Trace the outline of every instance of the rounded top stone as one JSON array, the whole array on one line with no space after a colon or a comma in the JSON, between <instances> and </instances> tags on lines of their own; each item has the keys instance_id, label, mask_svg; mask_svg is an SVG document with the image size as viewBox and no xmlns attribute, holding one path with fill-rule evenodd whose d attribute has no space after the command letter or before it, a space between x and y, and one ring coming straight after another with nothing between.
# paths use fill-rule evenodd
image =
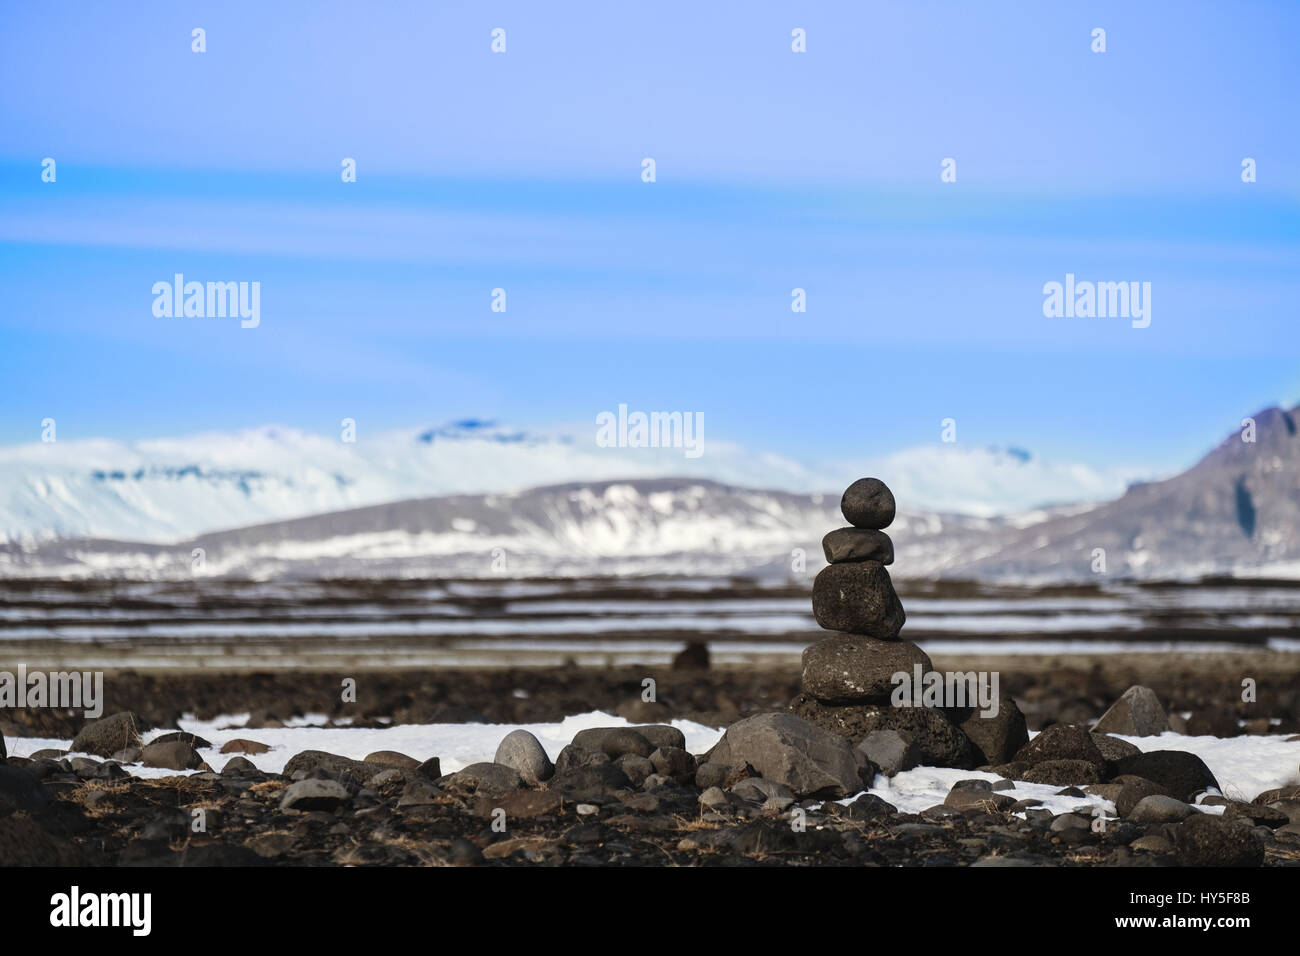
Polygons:
<instances>
[{"instance_id":1,"label":"rounded top stone","mask_svg":"<svg viewBox=\"0 0 1300 956\"><path fill-rule=\"evenodd\" d=\"M895 516L896 508L895 500L889 488L879 479L867 477L853 482L846 490L842 498L841 509L846 520L855 527L871 529L882 529L890 525Z\"/></svg>"}]
</instances>

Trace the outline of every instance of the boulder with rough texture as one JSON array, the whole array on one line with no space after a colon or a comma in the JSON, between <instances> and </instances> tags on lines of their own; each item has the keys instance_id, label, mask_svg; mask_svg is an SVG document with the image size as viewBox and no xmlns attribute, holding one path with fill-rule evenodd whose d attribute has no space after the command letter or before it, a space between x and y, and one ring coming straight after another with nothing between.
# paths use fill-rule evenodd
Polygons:
<instances>
[{"instance_id":1,"label":"boulder with rough texture","mask_svg":"<svg viewBox=\"0 0 1300 956\"><path fill-rule=\"evenodd\" d=\"M537 737L526 730L518 729L505 736L498 747L494 757L494 762L511 768L518 772L525 783L534 786L550 778L554 773L555 768Z\"/></svg>"},{"instance_id":2,"label":"boulder with rough texture","mask_svg":"<svg viewBox=\"0 0 1300 956\"><path fill-rule=\"evenodd\" d=\"M1147 752L1121 759L1116 766L1120 774L1144 777L1166 789L1171 796L1190 803L1198 793L1211 788L1220 790L1219 783L1201 758L1189 752L1169 750Z\"/></svg>"},{"instance_id":3,"label":"boulder with rough texture","mask_svg":"<svg viewBox=\"0 0 1300 956\"><path fill-rule=\"evenodd\" d=\"M150 729L148 722L140 715L129 712L119 712L86 724L77 735L70 748L73 752L88 753L107 758L121 750L141 745L141 732Z\"/></svg>"},{"instance_id":4,"label":"boulder with rough texture","mask_svg":"<svg viewBox=\"0 0 1300 956\"><path fill-rule=\"evenodd\" d=\"M1097 765L1086 760L1068 759L1040 761L1032 765L1023 775L1023 779L1028 782L1062 787L1097 783L1101 782L1101 775Z\"/></svg>"},{"instance_id":5,"label":"boulder with rough texture","mask_svg":"<svg viewBox=\"0 0 1300 956\"><path fill-rule=\"evenodd\" d=\"M896 685L891 677L896 673L904 673L911 679L915 665L920 665L924 674L933 670L930 658L914 643L898 640L886 640L850 634L842 634L816 642L805 649L802 656L802 688L805 693L827 703L888 703Z\"/></svg>"},{"instance_id":6,"label":"boulder with rough texture","mask_svg":"<svg viewBox=\"0 0 1300 956\"><path fill-rule=\"evenodd\" d=\"M1167 715L1156 694L1152 689L1141 685L1133 685L1105 712L1092 729L1095 734L1118 734L1128 736L1149 736L1158 735L1170 729Z\"/></svg>"},{"instance_id":7,"label":"boulder with rough texture","mask_svg":"<svg viewBox=\"0 0 1300 956\"><path fill-rule=\"evenodd\" d=\"M897 637L905 622L905 613L885 567L875 560L829 565L816 575L813 588L813 612L819 626L826 629L888 640Z\"/></svg>"},{"instance_id":8,"label":"boulder with rough texture","mask_svg":"<svg viewBox=\"0 0 1300 956\"><path fill-rule=\"evenodd\" d=\"M1017 751L1013 760L1031 765L1047 761L1072 760L1081 760L1094 764L1100 773L1105 770L1107 763L1087 729L1078 725L1054 724L1045 729Z\"/></svg>"},{"instance_id":9,"label":"boulder with rough texture","mask_svg":"<svg viewBox=\"0 0 1300 956\"><path fill-rule=\"evenodd\" d=\"M372 753L366 756L362 762L369 764L394 768L414 770L420 766L421 761L400 752L384 750Z\"/></svg>"},{"instance_id":10,"label":"boulder with rough texture","mask_svg":"<svg viewBox=\"0 0 1300 956\"><path fill-rule=\"evenodd\" d=\"M1205 813L1195 813L1179 825L1175 831L1175 843L1179 863L1186 866L1251 867L1263 865L1265 856L1264 841L1249 824L1240 821L1226 820Z\"/></svg>"},{"instance_id":11,"label":"boulder with rough texture","mask_svg":"<svg viewBox=\"0 0 1300 956\"><path fill-rule=\"evenodd\" d=\"M886 565L893 564L894 552L892 541L885 532L873 529L853 528L841 528L830 532L823 537L822 543L824 555L828 563L842 563L871 560Z\"/></svg>"},{"instance_id":12,"label":"boulder with rough texture","mask_svg":"<svg viewBox=\"0 0 1300 956\"><path fill-rule=\"evenodd\" d=\"M632 727L602 727L586 729L578 732L572 740L572 746L584 750L603 753L612 760L627 754L635 754L639 756L648 757L656 749L649 739Z\"/></svg>"},{"instance_id":13,"label":"boulder with rough texture","mask_svg":"<svg viewBox=\"0 0 1300 956\"><path fill-rule=\"evenodd\" d=\"M733 767L749 766L765 779L785 784L799 797L822 797L839 798L865 790L852 749L846 740L791 714L769 713L746 718L731 725L709 755L709 759Z\"/></svg>"},{"instance_id":14,"label":"boulder with rough texture","mask_svg":"<svg viewBox=\"0 0 1300 956\"><path fill-rule=\"evenodd\" d=\"M894 496L888 487L878 479L869 477L856 480L850 485L843 494L841 502L841 510L846 520L855 527L869 529L882 529L888 527L895 517L896 507Z\"/></svg>"},{"instance_id":15,"label":"boulder with rough texture","mask_svg":"<svg viewBox=\"0 0 1300 956\"><path fill-rule=\"evenodd\" d=\"M856 746L875 730L895 730L907 732L912 736L919 765L947 767L972 768L978 765L972 743L948 718L941 709L921 707L897 707L868 704L860 705L827 705L806 694L800 694L791 701L790 710L798 717L848 740Z\"/></svg>"}]
</instances>

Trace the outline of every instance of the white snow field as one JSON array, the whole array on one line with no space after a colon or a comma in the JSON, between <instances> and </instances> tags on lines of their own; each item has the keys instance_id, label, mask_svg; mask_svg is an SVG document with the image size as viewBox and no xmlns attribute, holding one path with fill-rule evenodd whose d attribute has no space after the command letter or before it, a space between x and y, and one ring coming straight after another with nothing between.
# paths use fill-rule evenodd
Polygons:
<instances>
[{"instance_id":1,"label":"white snow field","mask_svg":"<svg viewBox=\"0 0 1300 956\"><path fill-rule=\"evenodd\" d=\"M444 773L450 773L476 762L491 761L500 742L510 731L521 728L534 733L553 760L578 731L594 727L634 725L624 718L597 711L565 718L559 723L521 724L431 724L368 728L326 727L324 715L304 717L281 729L242 729L248 714L233 714L208 721L184 720L178 729L196 734L215 745L199 751L206 762L218 771L233 755L222 755L219 748L234 738L252 739L272 747L268 754L244 755L264 772L281 772L291 756L306 750L319 750L359 760L378 750L397 751L421 760L438 756ZM1281 735L1240 736L1228 739L1167 733L1158 736L1122 737L1142 750L1183 750L1199 755L1218 779L1227 797L1248 801L1265 790L1300 783L1300 741L1289 742ZM995 774L947 768L920 767L889 778L878 776L870 792L911 814L943 802L952 784L965 778L999 779ZM1063 797L1054 795L1061 787L1016 781L1015 798L1042 800L1042 808L1058 813L1097 807L1113 817L1115 805L1097 796ZM673 720L672 725L684 733L687 749L696 755L705 752L720 739L724 731L684 720ZM67 749L71 741L52 738L9 738L10 754L24 757L44 748ZM187 772L132 766L128 770L137 777L165 777ZM146 741L169 731L164 727L146 735ZM1221 813L1221 808L1205 807L1206 812Z\"/></svg>"}]
</instances>

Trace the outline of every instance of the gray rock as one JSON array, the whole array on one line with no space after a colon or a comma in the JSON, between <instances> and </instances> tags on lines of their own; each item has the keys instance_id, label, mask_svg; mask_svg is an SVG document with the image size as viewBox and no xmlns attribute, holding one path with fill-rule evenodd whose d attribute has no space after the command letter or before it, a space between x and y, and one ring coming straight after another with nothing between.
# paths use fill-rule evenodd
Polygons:
<instances>
[{"instance_id":1,"label":"gray rock","mask_svg":"<svg viewBox=\"0 0 1300 956\"><path fill-rule=\"evenodd\" d=\"M1247 824L1197 812L1176 827L1175 840L1179 863L1188 866L1210 866L1227 867L1260 866L1264 863L1265 847L1263 837Z\"/></svg>"},{"instance_id":2,"label":"gray rock","mask_svg":"<svg viewBox=\"0 0 1300 956\"><path fill-rule=\"evenodd\" d=\"M885 639L897 638L905 622L905 613L884 566L875 560L844 564L831 564L818 573L813 586L813 611L818 624L825 629Z\"/></svg>"},{"instance_id":3,"label":"gray rock","mask_svg":"<svg viewBox=\"0 0 1300 956\"><path fill-rule=\"evenodd\" d=\"M1152 781L1166 790L1168 794L1186 802L1191 802L1198 793L1210 788L1221 790L1217 780L1202 760L1193 753L1173 750L1159 750L1146 752L1119 760L1116 765L1119 774L1140 776Z\"/></svg>"},{"instance_id":4,"label":"gray rock","mask_svg":"<svg viewBox=\"0 0 1300 956\"><path fill-rule=\"evenodd\" d=\"M179 731L162 734L150 740L149 744L169 743L179 741L187 744L195 749L206 748L211 748L215 745L206 739L192 733Z\"/></svg>"},{"instance_id":5,"label":"gray rock","mask_svg":"<svg viewBox=\"0 0 1300 956\"><path fill-rule=\"evenodd\" d=\"M698 798L698 802L703 806L711 808L726 806L730 804L727 794L719 786L712 786L705 789Z\"/></svg>"},{"instance_id":6,"label":"gray rock","mask_svg":"<svg viewBox=\"0 0 1300 956\"><path fill-rule=\"evenodd\" d=\"M421 779L415 779L408 782L404 788L397 802L398 808L435 805L440 790L428 780Z\"/></svg>"},{"instance_id":7,"label":"gray rock","mask_svg":"<svg viewBox=\"0 0 1300 956\"><path fill-rule=\"evenodd\" d=\"M682 731L668 724L637 724L630 728L648 740L655 749L670 748L685 749L686 745L685 737Z\"/></svg>"},{"instance_id":8,"label":"gray rock","mask_svg":"<svg viewBox=\"0 0 1300 956\"><path fill-rule=\"evenodd\" d=\"M674 747L662 747L657 749L650 755L649 759L657 772L665 776L681 782L693 780L697 767L695 757L682 748Z\"/></svg>"},{"instance_id":9,"label":"gray rock","mask_svg":"<svg viewBox=\"0 0 1300 956\"><path fill-rule=\"evenodd\" d=\"M896 502L889 488L879 479L869 477L856 480L848 487L842 496L841 511L850 524L857 528L880 529L888 527L893 521L896 511Z\"/></svg>"},{"instance_id":10,"label":"gray rock","mask_svg":"<svg viewBox=\"0 0 1300 956\"><path fill-rule=\"evenodd\" d=\"M555 761L555 774L562 774L577 769L611 763L610 756L599 750L587 750L570 743L562 749Z\"/></svg>"},{"instance_id":11,"label":"gray rock","mask_svg":"<svg viewBox=\"0 0 1300 956\"><path fill-rule=\"evenodd\" d=\"M625 774L633 786L641 786L649 776L656 772L655 766L650 759L633 754L627 754L614 761L614 765Z\"/></svg>"},{"instance_id":12,"label":"gray rock","mask_svg":"<svg viewBox=\"0 0 1300 956\"><path fill-rule=\"evenodd\" d=\"M247 758L240 756L236 756L227 761L221 771L222 776L233 776L237 777L255 774L259 774L258 768Z\"/></svg>"},{"instance_id":13,"label":"gray rock","mask_svg":"<svg viewBox=\"0 0 1300 956\"><path fill-rule=\"evenodd\" d=\"M915 643L899 640L886 640L851 634L841 634L817 642L804 649L802 656L802 688L804 692L826 703L889 703L891 695L897 685L890 678L899 671L912 678L915 665L920 665L924 674L933 670L930 658Z\"/></svg>"},{"instance_id":14,"label":"gray rock","mask_svg":"<svg viewBox=\"0 0 1300 956\"><path fill-rule=\"evenodd\" d=\"M1049 828L1051 832L1059 833L1070 830L1090 830L1092 826L1092 819L1076 813L1063 813L1053 819Z\"/></svg>"},{"instance_id":15,"label":"gray rock","mask_svg":"<svg viewBox=\"0 0 1300 956\"><path fill-rule=\"evenodd\" d=\"M869 733L857 746L858 750L887 777L892 777L903 771L909 770L919 765L919 759L912 735L906 731L890 730L882 730Z\"/></svg>"},{"instance_id":16,"label":"gray rock","mask_svg":"<svg viewBox=\"0 0 1300 956\"><path fill-rule=\"evenodd\" d=\"M875 730L902 730L912 736L920 765L971 768L978 766L972 745L964 733L954 726L942 710L922 707L898 707L874 705L827 705L806 694L801 694L792 700L790 709L796 716L857 744Z\"/></svg>"},{"instance_id":17,"label":"gray rock","mask_svg":"<svg viewBox=\"0 0 1300 956\"><path fill-rule=\"evenodd\" d=\"M527 730L519 729L508 734L499 744L494 758L494 762L511 768L518 772L525 783L535 786L553 776L555 769L545 750L538 739Z\"/></svg>"},{"instance_id":18,"label":"gray rock","mask_svg":"<svg viewBox=\"0 0 1300 956\"><path fill-rule=\"evenodd\" d=\"M297 773L321 769L357 784L363 784L377 773L390 768L382 764L372 764L321 751L310 750L299 753L288 760L282 772L283 776L293 778Z\"/></svg>"},{"instance_id":19,"label":"gray rock","mask_svg":"<svg viewBox=\"0 0 1300 956\"><path fill-rule=\"evenodd\" d=\"M699 763L694 781L698 789L704 790L714 787L721 787L730 775L731 771L730 767L720 763L709 761Z\"/></svg>"},{"instance_id":20,"label":"gray rock","mask_svg":"<svg viewBox=\"0 0 1300 956\"><path fill-rule=\"evenodd\" d=\"M1174 846L1168 839L1158 834L1148 834L1132 841L1129 845L1131 849L1145 852L1166 854L1174 852Z\"/></svg>"},{"instance_id":21,"label":"gray rock","mask_svg":"<svg viewBox=\"0 0 1300 956\"><path fill-rule=\"evenodd\" d=\"M958 783L951 788L944 802L944 806L963 811L970 811L994 812L1010 808L1016 801L1006 794L995 792L988 785L989 781L977 781L986 784L984 788L964 787Z\"/></svg>"},{"instance_id":22,"label":"gray rock","mask_svg":"<svg viewBox=\"0 0 1300 956\"><path fill-rule=\"evenodd\" d=\"M290 785L285 791L280 804L281 809L307 811L321 810L330 811L351 803L352 797L347 788L335 780L307 779Z\"/></svg>"},{"instance_id":23,"label":"gray rock","mask_svg":"<svg viewBox=\"0 0 1300 956\"><path fill-rule=\"evenodd\" d=\"M141 732L150 729L148 722L140 715L129 712L120 712L86 724L77 735L71 746L72 752L88 753L107 758L124 748L141 745Z\"/></svg>"},{"instance_id":24,"label":"gray rock","mask_svg":"<svg viewBox=\"0 0 1300 956\"><path fill-rule=\"evenodd\" d=\"M980 765L998 765L1010 762L1018 751L1029 742L1026 719L1010 694L1000 693L997 712L986 717L979 707L946 708L945 712L949 719L970 741L974 749L976 763Z\"/></svg>"},{"instance_id":25,"label":"gray rock","mask_svg":"<svg viewBox=\"0 0 1300 956\"><path fill-rule=\"evenodd\" d=\"M766 779L785 784L799 797L812 796L838 798L865 790L852 749L844 739L791 714L769 713L746 718L731 725L708 758L735 767L749 766Z\"/></svg>"},{"instance_id":26,"label":"gray rock","mask_svg":"<svg viewBox=\"0 0 1300 956\"><path fill-rule=\"evenodd\" d=\"M1144 778L1132 775L1124 775L1115 779L1114 783L1120 785L1120 791L1113 801L1120 816L1128 817L1139 802L1149 796L1156 795L1171 796L1161 785Z\"/></svg>"},{"instance_id":27,"label":"gray rock","mask_svg":"<svg viewBox=\"0 0 1300 956\"><path fill-rule=\"evenodd\" d=\"M575 768L562 772L558 771L547 784L548 788L559 793L573 801L592 802L613 796L617 791L630 788L632 784L626 775L611 763L607 763ZM651 774L643 783L647 788L657 775Z\"/></svg>"},{"instance_id":28,"label":"gray rock","mask_svg":"<svg viewBox=\"0 0 1300 956\"><path fill-rule=\"evenodd\" d=\"M1132 809L1127 818L1130 822L1144 824L1178 823L1196 811L1189 805L1172 797L1158 794L1143 797Z\"/></svg>"},{"instance_id":29,"label":"gray rock","mask_svg":"<svg viewBox=\"0 0 1300 956\"><path fill-rule=\"evenodd\" d=\"M572 746L584 750L603 753L612 760L627 754L634 754L648 758L655 748L647 737L630 727L604 727L587 729L578 732L572 740Z\"/></svg>"},{"instance_id":30,"label":"gray rock","mask_svg":"<svg viewBox=\"0 0 1300 956\"><path fill-rule=\"evenodd\" d=\"M832 531L823 537L822 544L825 557L828 563L843 563L870 560L886 565L892 564L894 559L894 551L891 539L885 532L873 529L843 528Z\"/></svg>"},{"instance_id":31,"label":"gray rock","mask_svg":"<svg viewBox=\"0 0 1300 956\"><path fill-rule=\"evenodd\" d=\"M1133 685L1106 711L1093 728L1093 733L1116 734L1131 736L1148 736L1157 735L1169 730L1168 717L1155 692L1150 688L1140 685Z\"/></svg>"},{"instance_id":32,"label":"gray rock","mask_svg":"<svg viewBox=\"0 0 1300 956\"><path fill-rule=\"evenodd\" d=\"M151 743L142 748L140 758L145 767L185 770L196 769L204 762L193 746L182 740L177 739L167 742Z\"/></svg>"},{"instance_id":33,"label":"gray rock","mask_svg":"<svg viewBox=\"0 0 1300 956\"><path fill-rule=\"evenodd\" d=\"M749 802L764 804L772 803L774 809L784 809L795 802L795 796L792 790L783 784L757 777L743 779L731 788L731 792L738 797Z\"/></svg>"},{"instance_id":34,"label":"gray rock","mask_svg":"<svg viewBox=\"0 0 1300 956\"><path fill-rule=\"evenodd\" d=\"M506 793L520 789L523 785L523 780L520 774L512 768L498 763L478 762L466 767L447 778L447 786L476 793Z\"/></svg>"}]
</instances>

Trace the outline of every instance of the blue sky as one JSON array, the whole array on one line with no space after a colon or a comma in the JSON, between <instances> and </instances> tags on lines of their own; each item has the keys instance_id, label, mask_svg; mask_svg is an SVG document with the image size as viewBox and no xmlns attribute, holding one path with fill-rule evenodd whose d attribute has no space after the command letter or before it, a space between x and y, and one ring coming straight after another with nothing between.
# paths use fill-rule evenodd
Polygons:
<instances>
[{"instance_id":1,"label":"blue sky","mask_svg":"<svg viewBox=\"0 0 1300 956\"><path fill-rule=\"evenodd\" d=\"M703 411L710 435L806 459L863 457L939 440L939 420L955 417L962 441L1016 445L1050 457L1163 470L1188 464L1258 407L1299 400L1300 98L1300 7L1287 3L1178 3L1057 3L707 4L143 4L7 4L0 50L0 371L5 383L0 443L36 440L43 417L57 418L60 437L141 437L277 423L332 433L346 416L375 431L477 416L536 426L585 422L613 407ZM189 279L261 282L262 323L153 317L151 285L180 271ZM1082 279L1152 283L1152 323L1043 317L1041 286L1070 272ZM808 313L790 312L791 288L807 289ZM340 182L341 158L357 159L358 182ZM1240 182L1242 157L1257 160L1258 183ZM807 54L789 51L793 27L807 30ZM192 28L207 30L207 53L190 52ZM57 183L40 182L42 158L57 160ZM492 28L506 29L507 53L490 52ZM945 157L957 160L957 183L939 181ZM1106 29L1107 52L1090 51L1092 28ZM488 308L495 287L507 289L507 312ZM639 178L645 156L657 160L657 183Z\"/></svg>"}]
</instances>

